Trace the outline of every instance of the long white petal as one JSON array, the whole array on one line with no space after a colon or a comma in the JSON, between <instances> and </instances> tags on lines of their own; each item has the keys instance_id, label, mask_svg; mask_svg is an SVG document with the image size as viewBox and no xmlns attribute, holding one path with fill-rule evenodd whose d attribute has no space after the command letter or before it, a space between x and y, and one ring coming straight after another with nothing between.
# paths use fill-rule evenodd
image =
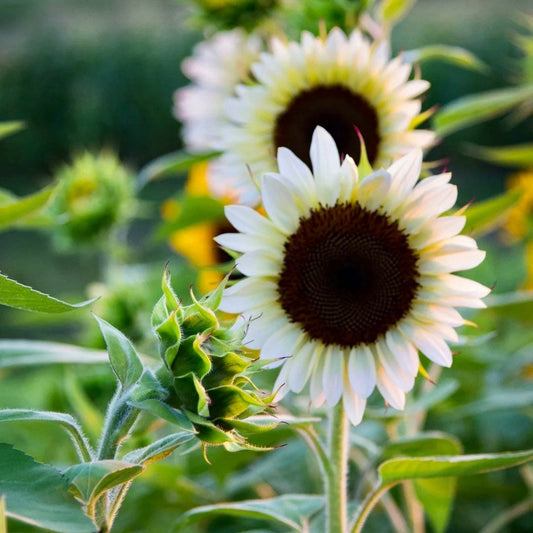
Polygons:
<instances>
[{"instance_id":1,"label":"long white petal","mask_svg":"<svg viewBox=\"0 0 533 533\"><path fill-rule=\"evenodd\" d=\"M225 215L228 220L239 232L260 235L268 235L279 236L280 239L284 238L283 234L265 217L261 215L255 210L247 206L239 205L229 205L224 208Z\"/></svg>"},{"instance_id":2,"label":"long white petal","mask_svg":"<svg viewBox=\"0 0 533 533\"><path fill-rule=\"evenodd\" d=\"M244 254L236 260L236 268L242 273L247 276L275 276L279 274L281 267L281 258L276 258L272 257L272 252L268 252L263 250L255 250Z\"/></svg>"},{"instance_id":3,"label":"long white petal","mask_svg":"<svg viewBox=\"0 0 533 533\"><path fill-rule=\"evenodd\" d=\"M397 386L393 383L387 375L384 369L380 367L377 373L377 386L379 391L388 404L398 410L403 410L405 406L405 393Z\"/></svg>"},{"instance_id":4,"label":"long white petal","mask_svg":"<svg viewBox=\"0 0 533 533\"><path fill-rule=\"evenodd\" d=\"M291 390L297 393L301 392L309 379L315 363L316 353L317 348L314 342L307 340L297 352L293 359L291 367L291 372L288 377L288 382Z\"/></svg>"},{"instance_id":5,"label":"long white petal","mask_svg":"<svg viewBox=\"0 0 533 533\"><path fill-rule=\"evenodd\" d=\"M227 312L234 313L240 313L245 311L276 300L277 298L276 285L269 281L261 279L249 278L238 282L224 291L220 309Z\"/></svg>"},{"instance_id":6,"label":"long white petal","mask_svg":"<svg viewBox=\"0 0 533 533\"><path fill-rule=\"evenodd\" d=\"M441 366L450 367L453 359L450 349L444 340L439 336L435 335L420 327L413 327L411 329L409 337L422 353L431 360Z\"/></svg>"},{"instance_id":7,"label":"long white petal","mask_svg":"<svg viewBox=\"0 0 533 533\"><path fill-rule=\"evenodd\" d=\"M304 163L291 151L284 147L279 147L277 157L280 174L287 179L287 186L295 188L300 196L309 204L313 203L316 199L316 188L312 173L305 163Z\"/></svg>"},{"instance_id":8,"label":"long white petal","mask_svg":"<svg viewBox=\"0 0 533 533\"><path fill-rule=\"evenodd\" d=\"M340 188L340 184L337 178L340 168L340 160L337 147L333 138L324 128L317 126L314 130L311 143L310 156L313 168L313 173L315 177L318 197L323 205L334 205L339 197Z\"/></svg>"},{"instance_id":9,"label":"long white petal","mask_svg":"<svg viewBox=\"0 0 533 533\"><path fill-rule=\"evenodd\" d=\"M415 375L407 373L401 366L393 353L388 348L384 343L378 343L375 348L382 366L393 383L399 387L402 391L407 392L411 390L414 385L414 381Z\"/></svg>"},{"instance_id":10,"label":"long white petal","mask_svg":"<svg viewBox=\"0 0 533 533\"><path fill-rule=\"evenodd\" d=\"M323 379L323 389L325 394L327 405L332 406L337 404L341 396L343 388L343 376L344 372L343 367L344 365L342 352L337 347L329 346L326 350L325 357Z\"/></svg>"},{"instance_id":11,"label":"long white petal","mask_svg":"<svg viewBox=\"0 0 533 533\"><path fill-rule=\"evenodd\" d=\"M361 181L357 190L357 199L360 204L370 210L376 210L382 203L389 190L391 181L390 175L387 171L379 170L367 176Z\"/></svg>"},{"instance_id":12,"label":"long white petal","mask_svg":"<svg viewBox=\"0 0 533 533\"><path fill-rule=\"evenodd\" d=\"M274 224L286 234L290 234L294 232L298 226L298 212L292 194L282 182L270 175L264 175L261 181L261 191L264 207Z\"/></svg>"},{"instance_id":13,"label":"long white petal","mask_svg":"<svg viewBox=\"0 0 533 533\"><path fill-rule=\"evenodd\" d=\"M386 333L385 338L386 342L389 349L396 359L401 367L409 374L415 376L417 373L419 366L419 357L416 349L403 335L398 329L391 329Z\"/></svg>"},{"instance_id":14,"label":"long white petal","mask_svg":"<svg viewBox=\"0 0 533 533\"><path fill-rule=\"evenodd\" d=\"M371 350L367 346L363 345L351 350L348 363L348 373L351 385L359 397L364 398L368 398L374 389L376 384L376 371L374 357Z\"/></svg>"},{"instance_id":15,"label":"long white petal","mask_svg":"<svg viewBox=\"0 0 533 533\"><path fill-rule=\"evenodd\" d=\"M366 405L366 400L358 396L351 387L348 377L345 374L344 379L344 386L342 398L344 407L347 415L351 423L355 426L359 424L362 420Z\"/></svg>"},{"instance_id":16,"label":"long white petal","mask_svg":"<svg viewBox=\"0 0 533 533\"><path fill-rule=\"evenodd\" d=\"M325 396L322 385L323 381L324 363L325 358L324 356L325 354L323 349L321 353L317 353L316 358L316 365L312 372L310 386L310 392L311 400L314 406L318 407L323 404L325 400Z\"/></svg>"},{"instance_id":17,"label":"long white petal","mask_svg":"<svg viewBox=\"0 0 533 533\"><path fill-rule=\"evenodd\" d=\"M287 323L284 327L272 334L266 341L261 349L260 356L263 359L276 359L276 358L293 356L294 350L302 334L301 330L298 327L291 323Z\"/></svg>"}]
</instances>

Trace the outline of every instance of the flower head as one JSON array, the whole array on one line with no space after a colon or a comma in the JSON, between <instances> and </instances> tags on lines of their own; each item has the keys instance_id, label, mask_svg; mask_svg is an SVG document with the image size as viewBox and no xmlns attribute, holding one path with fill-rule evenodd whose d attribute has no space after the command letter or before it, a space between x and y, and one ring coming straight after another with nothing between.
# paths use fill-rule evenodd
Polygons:
<instances>
[{"instance_id":1,"label":"flower head","mask_svg":"<svg viewBox=\"0 0 533 533\"><path fill-rule=\"evenodd\" d=\"M235 97L226 100L225 111L229 120L224 128L220 146L225 152L213 165L212 182L228 183L233 190L241 191L240 202L251 203L258 200L258 193L248 174L259 177L265 172L275 170L275 154L278 147L287 147L306 163L310 165L309 152L312 133L317 125L324 127L334 138L340 152L359 162L360 152L359 143L353 129L358 128L364 138L370 163L377 167L388 164L399 156L415 148L425 148L433 142L435 136L428 130L412 130L419 117L421 106L418 96L428 88L428 82L417 79L407 82L412 66L404 63L400 56L390 61L388 43L384 41L372 43L356 29L348 36L335 27L324 40L304 31L300 43L273 40L270 53L262 53L259 61L250 67L258 83L238 86Z\"/></svg>"},{"instance_id":2,"label":"flower head","mask_svg":"<svg viewBox=\"0 0 533 533\"><path fill-rule=\"evenodd\" d=\"M406 392L412 388L420 365L418 351L437 364L450 367L452 355L446 341L457 341L456 327L465 323L455 307L484 307L482 299L490 290L476 282L456 276L453 272L475 267L485 258L473 239L459 234L465 223L464 216L441 216L455 204L457 192L448 174L435 175L418 182L422 159L421 151L413 151L387 168L360 177L352 157L346 156L341 164L335 141L322 127L316 127L312 138L310 156L312 171L287 148L278 149L279 173L268 173L261 179L261 195L267 216L263 217L247 206L228 206L225 215L240 233L219 235L216 240L222 246L241 253L236 266L247 277L226 290L221 307L225 311L240 313L249 324L246 341L249 347L260 349L261 358L283 361L276 386L299 393L310 380L310 394L315 406L325 402L334 406L341 398L353 424L360 423L368 397L376 386L389 405L403 410Z\"/></svg>"},{"instance_id":3,"label":"flower head","mask_svg":"<svg viewBox=\"0 0 533 533\"><path fill-rule=\"evenodd\" d=\"M220 137L220 127L223 122L223 104L225 99L233 95L237 84L248 81L250 74L250 66L259 57L261 42L257 36L249 36L241 29L217 33L209 40L199 43L194 49L193 55L183 62L182 69L186 76L192 80L192 84L175 92L174 97L174 115L183 122L183 135L186 146L190 150L197 151L217 149Z\"/></svg>"}]
</instances>

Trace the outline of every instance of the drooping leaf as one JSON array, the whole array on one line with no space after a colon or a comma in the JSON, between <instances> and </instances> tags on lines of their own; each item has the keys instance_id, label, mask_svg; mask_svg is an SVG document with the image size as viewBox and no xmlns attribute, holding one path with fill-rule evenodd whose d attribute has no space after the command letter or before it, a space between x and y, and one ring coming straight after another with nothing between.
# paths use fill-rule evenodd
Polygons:
<instances>
[{"instance_id":1,"label":"drooping leaf","mask_svg":"<svg viewBox=\"0 0 533 533\"><path fill-rule=\"evenodd\" d=\"M97 364L108 363L108 354L104 351L87 349L73 345L43 341L0 339L0 368L7 368L33 366L52 364Z\"/></svg>"},{"instance_id":2,"label":"drooping leaf","mask_svg":"<svg viewBox=\"0 0 533 533\"><path fill-rule=\"evenodd\" d=\"M527 168L533 168L533 143L525 143L523 144L500 147L489 147L469 145L468 149L468 153L480 159L504 166Z\"/></svg>"},{"instance_id":3,"label":"drooping leaf","mask_svg":"<svg viewBox=\"0 0 533 533\"><path fill-rule=\"evenodd\" d=\"M474 203L466 209L465 214L467 219L464 231L475 237L481 236L500 226L505 219L509 211L517 202L520 198L522 191L512 190L503 193L495 197Z\"/></svg>"},{"instance_id":4,"label":"drooping leaf","mask_svg":"<svg viewBox=\"0 0 533 533\"><path fill-rule=\"evenodd\" d=\"M144 368L143 364L131 342L117 329L103 319L95 316L107 346L110 363L116 375L124 389L131 387L139 380L143 372Z\"/></svg>"},{"instance_id":5,"label":"drooping leaf","mask_svg":"<svg viewBox=\"0 0 533 533\"><path fill-rule=\"evenodd\" d=\"M438 135L447 135L453 132L495 117L509 110L519 104L533 98L533 84L496 90L465 96L451 102L442 108L434 115L433 122L434 129Z\"/></svg>"},{"instance_id":6,"label":"drooping leaf","mask_svg":"<svg viewBox=\"0 0 533 533\"><path fill-rule=\"evenodd\" d=\"M183 151L177 151L159 157L152 161L139 172L137 179L137 184L139 189L143 187L149 182L163 177L182 174L188 171L194 164L211 159L219 154L219 152L214 152L198 153L194 154Z\"/></svg>"},{"instance_id":7,"label":"drooping leaf","mask_svg":"<svg viewBox=\"0 0 533 533\"><path fill-rule=\"evenodd\" d=\"M3 230L24 220L28 217L37 213L45 207L49 201L56 188L57 187L48 187L34 194L18 199L18 198L0 205L0 230Z\"/></svg>"},{"instance_id":8,"label":"drooping leaf","mask_svg":"<svg viewBox=\"0 0 533 533\"><path fill-rule=\"evenodd\" d=\"M413 480L414 489L435 531L439 533L444 532L448 523L456 490L456 479L452 477L438 477L434 478ZM398 439L384 448L381 459L387 459L395 457L412 457L434 455L456 455L461 453L462 447L460 443L454 436L439 432L428 432L412 437Z\"/></svg>"},{"instance_id":9,"label":"drooping leaf","mask_svg":"<svg viewBox=\"0 0 533 533\"><path fill-rule=\"evenodd\" d=\"M320 510L324 504L323 496L295 494L260 500L247 500L235 503L224 503L199 507L191 510L184 514L176 525L175 531L182 527L202 518L219 515L226 515L274 521L295 531L301 531L303 519L311 516Z\"/></svg>"},{"instance_id":10,"label":"drooping leaf","mask_svg":"<svg viewBox=\"0 0 533 533\"><path fill-rule=\"evenodd\" d=\"M0 422L32 421L37 422L51 422L59 425L68 432L82 460L90 460L92 452L91 448L83 433L82 429L74 418L70 415L62 413L43 411L38 411L26 409L4 409L0 411Z\"/></svg>"},{"instance_id":11,"label":"drooping leaf","mask_svg":"<svg viewBox=\"0 0 533 533\"><path fill-rule=\"evenodd\" d=\"M469 51L460 47L445 45L428 45L412 50L407 51L403 53L404 61L411 63L438 60L448 62L455 65L472 70L476 70L484 73L488 71L488 66L482 61Z\"/></svg>"},{"instance_id":12,"label":"drooping leaf","mask_svg":"<svg viewBox=\"0 0 533 533\"><path fill-rule=\"evenodd\" d=\"M62 533L95 533L96 527L92 522L83 512L80 505L68 490L68 482L60 472L54 467L36 462L33 458L5 443L0 443L0 493L6 496L6 513L8 517L21 521L36 527Z\"/></svg>"},{"instance_id":13,"label":"drooping leaf","mask_svg":"<svg viewBox=\"0 0 533 533\"><path fill-rule=\"evenodd\" d=\"M409 479L432 478L436 477L474 475L517 466L533 459L533 449L518 452L487 454L440 456L431 457L399 458L388 460L381 464L378 469L383 485Z\"/></svg>"},{"instance_id":14,"label":"drooping leaf","mask_svg":"<svg viewBox=\"0 0 533 533\"><path fill-rule=\"evenodd\" d=\"M71 488L76 494L80 498L86 503L90 514L95 503L103 493L117 486L130 481L137 476L143 471L143 466L125 461L115 460L102 460L83 463L67 468L63 473L65 477L71 484Z\"/></svg>"},{"instance_id":15,"label":"drooping leaf","mask_svg":"<svg viewBox=\"0 0 533 533\"><path fill-rule=\"evenodd\" d=\"M0 123L0 139L7 136L17 132L24 128L24 122L20 121L5 121Z\"/></svg>"},{"instance_id":16,"label":"drooping leaf","mask_svg":"<svg viewBox=\"0 0 533 533\"><path fill-rule=\"evenodd\" d=\"M0 274L0 304L15 308L33 311L51 313L60 313L84 307L89 305L95 300L90 300L76 304L70 304L29 287L9 278L5 274Z\"/></svg>"},{"instance_id":17,"label":"drooping leaf","mask_svg":"<svg viewBox=\"0 0 533 533\"><path fill-rule=\"evenodd\" d=\"M182 432L180 433L175 433L164 437L143 448L132 451L125 455L123 459L129 462L143 465L162 459L172 453L178 447L193 439L194 435L189 432Z\"/></svg>"}]
</instances>

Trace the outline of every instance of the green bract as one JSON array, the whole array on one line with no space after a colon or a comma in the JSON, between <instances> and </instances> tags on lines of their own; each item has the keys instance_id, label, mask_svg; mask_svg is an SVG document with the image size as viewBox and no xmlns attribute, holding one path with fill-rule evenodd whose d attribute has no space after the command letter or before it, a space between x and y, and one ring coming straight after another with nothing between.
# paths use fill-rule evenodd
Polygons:
<instances>
[{"instance_id":1,"label":"green bract","mask_svg":"<svg viewBox=\"0 0 533 533\"><path fill-rule=\"evenodd\" d=\"M160 353L167 375L158 374L169 390L168 403L183 412L193 424L198 436L204 444L222 445L231 450L243 448L256 449L246 439L246 435L267 430L273 426L257 425L244 419L268 409L274 395L264 397L246 375L253 360L242 353L243 328L233 328L236 318L230 319L226 325L216 313L225 283L221 284L213 293L199 301L191 294L194 303L188 306L182 305L170 286L170 275L166 272L163 278L163 296L155 306L152 316L152 325L159 339Z\"/></svg>"},{"instance_id":2,"label":"green bract","mask_svg":"<svg viewBox=\"0 0 533 533\"><path fill-rule=\"evenodd\" d=\"M134 210L134 177L121 163L114 153L103 151L96 155L86 152L74 158L72 163L60 169L56 176L59 183L57 192L51 207L52 213L58 217L60 223L55 234L59 243L64 248L77 247L81 244L92 244L106 237L112 228L130 218Z\"/></svg>"}]
</instances>

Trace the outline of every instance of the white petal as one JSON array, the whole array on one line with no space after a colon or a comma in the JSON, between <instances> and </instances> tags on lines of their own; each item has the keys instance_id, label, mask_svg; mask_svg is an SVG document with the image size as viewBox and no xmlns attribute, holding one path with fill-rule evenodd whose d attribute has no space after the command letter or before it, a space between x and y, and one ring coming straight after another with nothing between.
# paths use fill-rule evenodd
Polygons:
<instances>
[{"instance_id":1,"label":"white petal","mask_svg":"<svg viewBox=\"0 0 533 533\"><path fill-rule=\"evenodd\" d=\"M452 274L440 276L439 281L444 284L448 292L452 291L455 294L477 298L482 298L486 296L490 293L491 289L473 280Z\"/></svg>"},{"instance_id":2,"label":"white petal","mask_svg":"<svg viewBox=\"0 0 533 533\"><path fill-rule=\"evenodd\" d=\"M272 282L265 280L252 278L248 278L238 282L224 291L220 309L227 312L234 313L240 313L252 308L255 308L263 304L270 303L277 299L276 285Z\"/></svg>"},{"instance_id":3,"label":"white petal","mask_svg":"<svg viewBox=\"0 0 533 533\"><path fill-rule=\"evenodd\" d=\"M397 195L400 200L404 198L412 189L420 177L422 160L422 151L418 149L410 152L406 155L396 161L387 169L391 176L391 186L390 190L392 195Z\"/></svg>"},{"instance_id":4,"label":"white petal","mask_svg":"<svg viewBox=\"0 0 533 533\"><path fill-rule=\"evenodd\" d=\"M266 341L261 349L260 356L263 359L276 359L276 358L292 356L295 348L302 335L301 331L298 327L291 323L287 323L284 327L273 333Z\"/></svg>"},{"instance_id":5,"label":"white petal","mask_svg":"<svg viewBox=\"0 0 533 533\"><path fill-rule=\"evenodd\" d=\"M248 252L244 254L236 260L236 267L241 273L247 276L273 276L278 275L281 269L281 261L272 257L272 254L263 250L255 250L257 251Z\"/></svg>"},{"instance_id":6,"label":"white petal","mask_svg":"<svg viewBox=\"0 0 533 533\"><path fill-rule=\"evenodd\" d=\"M261 192L264 208L275 225L285 233L290 234L294 232L298 226L298 212L292 194L282 182L270 175L264 175L261 181Z\"/></svg>"},{"instance_id":7,"label":"white petal","mask_svg":"<svg viewBox=\"0 0 533 533\"><path fill-rule=\"evenodd\" d=\"M290 364L292 360L288 360L284 362L278 375L273 387L273 391L277 391L275 398L275 402L281 401L285 395L289 392L289 388L287 384L287 378L290 373L291 368Z\"/></svg>"},{"instance_id":8,"label":"white petal","mask_svg":"<svg viewBox=\"0 0 533 533\"><path fill-rule=\"evenodd\" d=\"M272 222L260 214L255 210L247 206L239 205L229 205L224 208L225 215L229 222L239 231L243 233L265 235L278 235L280 239L284 237L283 236L272 223Z\"/></svg>"},{"instance_id":9,"label":"white petal","mask_svg":"<svg viewBox=\"0 0 533 533\"><path fill-rule=\"evenodd\" d=\"M377 374L377 387L386 402L394 408L399 410L403 410L405 405L405 393L391 381L382 367L379 367Z\"/></svg>"},{"instance_id":10,"label":"white petal","mask_svg":"<svg viewBox=\"0 0 533 533\"><path fill-rule=\"evenodd\" d=\"M450 349L444 340L440 337L420 327L413 327L409 337L423 354L431 360L441 366L450 367L452 363L452 355Z\"/></svg>"},{"instance_id":11,"label":"white petal","mask_svg":"<svg viewBox=\"0 0 533 533\"><path fill-rule=\"evenodd\" d=\"M362 398L368 398L374 389L376 384L376 369L373 354L367 346L363 345L351 350L348 365L348 373L351 385L355 392Z\"/></svg>"},{"instance_id":12,"label":"white petal","mask_svg":"<svg viewBox=\"0 0 533 533\"><path fill-rule=\"evenodd\" d=\"M298 393L302 391L310 376L315 363L316 353L316 347L315 343L307 341L297 352L293 358L291 368L291 372L288 378L290 389L296 393Z\"/></svg>"},{"instance_id":13,"label":"white petal","mask_svg":"<svg viewBox=\"0 0 533 533\"><path fill-rule=\"evenodd\" d=\"M323 389L325 394L327 405L332 406L337 404L341 396L343 388L343 368L344 364L342 351L335 347L329 346L326 350L325 357L323 379Z\"/></svg>"},{"instance_id":14,"label":"white petal","mask_svg":"<svg viewBox=\"0 0 533 533\"><path fill-rule=\"evenodd\" d=\"M354 161L350 156L346 156L341 166L339 177L340 183L339 202L346 202L351 199L353 191L357 184L358 180L358 172L357 167Z\"/></svg>"},{"instance_id":15,"label":"white petal","mask_svg":"<svg viewBox=\"0 0 533 533\"><path fill-rule=\"evenodd\" d=\"M398 329L391 329L386 334L385 339L388 347L402 368L409 374L414 376L417 374L419 366L419 359L417 350L403 335Z\"/></svg>"},{"instance_id":16,"label":"white petal","mask_svg":"<svg viewBox=\"0 0 533 533\"><path fill-rule=\"evenodd\" d=\"M357 199L360 204L370 210L376 210L379 206L383 204L384 199L390 188L391 178L388 172L384 170L379 170L367 176L361 181L357 190Z\"/></svg>"},{"instance_id":17,"label":"white petal","mask_svg":"<svg viewBox=\"0 0 533 533\"><path fill-rule=\"evenodd\" d=\"M345 375L344 382L344 388L342 397L345 410L350 422L355 426L361 422L366 406L366 400L358 396L351 387L348 377Z\"/></svg>"},{"instance_id":18,"label":"white petal","mask_svg":"<svg viewBox=\"0 0 533 533\"><path fill-rule=\"evenodd\" d=\"M248 252L257 250L261 244L257 237L241 233L224 233L213 238L215 242L224 248L239 252Z\"/></svg>"},{"instance_id":19,"label":"white petal","mask_svg":"<svg viewBox=\"0 0 533 533\"><path fill-rule=\"evenodd\" d=\"M264 308L253 310L245 317L248 322L246 333L245 342L246 347L253 349L260 349L271 336L282 328L287 323L287 319L283 312L280 308L273 308L266 303Z\"/></svg>"},{"instance_id":20,"label":"white petal","mask_svg":"<svg viewBox=\"0 0 533 533\"><path fill-rule=\"evenodd\" d=\"M410 238L410 245L416 249L422 249L440 241L447 239L458 234L463 228L466 222L466 216L444 216L438 218L429 220L420 230L419 233Z\"/></svg>"},{"instance_id":21,"label":"white petal","mask_svg":"<svg viewBox=\"0 0 533 533\"><path fill-rule=\"evenodd\" d=\"M293 186L297 190L299 195L309 204L314 202L316 198L316 188L312 173L305 163L304 163L291 151L284 147L279 147L277 157L280 174L288 180L287 187Z\"/></svg>"},{"instance_id":22,"label":"white petal","mask_svg":"<svg viewBox=\"0 0 533 533\"><path fill-rule=\"evenodd\" d=\"M340 160L337 147L333 138L324 128L317 126L313 133L310 152L310 156L313 168L313 173L315 177L318 197L323 205L334 205L339 197L340 188L340 184L337 178L340 168Z\"/></svg>"},{"instance_id":23,"label":"white petal","mask_svg":"<svg viewBox=\"0 0 533 533\"><path fill-rule=\"evenodd\" d=\"M311 377L310 390L310 394L312 402L315 407L319 407L325 401L325 397L322 384L323 382L323 378L325 354L323 349L317 353L316 359L316 365L312 373Z\"/></svg>"},{"instance_id":24,"label":"white petal","mask_svg":"<svg viewBox=\"0 0 533 533\"><path fill-rule=\"evenodd\" d=\"M418 269L421 274L434 274L447 273L471 269L477 266L484 260L486 254L485 251L477 250L471 250L443 255L429 259L421 258Z\"/></svg>"},{"instance_id":25,"label":"white petal","mask_svg":"<svg viewBox=\"0 0 533 533\"><path fill-rule=\"evenodd\" d=\"M379 360L392 382L399 387L402 391L407 392L411 390L414 384L414 379L415 375L409 374L402 368L394 355L385 344L379 343L375 347L378 354Z\"/></svg>"}]
</instances>

